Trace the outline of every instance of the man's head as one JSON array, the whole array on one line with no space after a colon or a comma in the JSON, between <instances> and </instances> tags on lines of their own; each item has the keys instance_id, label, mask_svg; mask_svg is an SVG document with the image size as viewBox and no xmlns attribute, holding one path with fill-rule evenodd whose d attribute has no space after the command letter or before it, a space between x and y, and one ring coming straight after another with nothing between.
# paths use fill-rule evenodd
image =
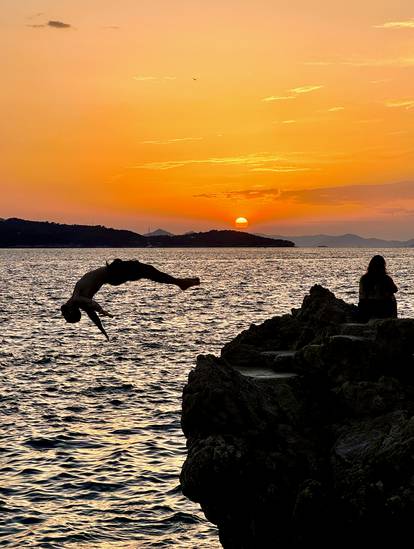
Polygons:
<instances>
[{"instance_id":1,"label":"man's head","mask_svg":"<svg viewBox=\"0 0 414 549\"><path fill-rule=\"evenodd\" d=\"M80 309L76 306L69 303L65 304L61 306L61 311L63 316L68 323L76 323L80 321L81 317L81 313Z\"/></svg>"}]
</instances>

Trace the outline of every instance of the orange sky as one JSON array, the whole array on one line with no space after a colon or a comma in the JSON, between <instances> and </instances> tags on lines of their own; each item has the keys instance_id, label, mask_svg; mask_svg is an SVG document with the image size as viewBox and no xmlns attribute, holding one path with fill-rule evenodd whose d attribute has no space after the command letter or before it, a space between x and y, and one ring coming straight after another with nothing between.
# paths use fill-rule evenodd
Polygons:
<instances>
[{"instance_id":1,"label":"orange sky","mask_svg":"<svg viewBox=\"0 0 414 549\"><path fill-rule=\"evenodd\" d=\"M411 0L383 1L273 0L81 0L2 0L0 11L2 66L2 84L0 88L0 184L2 188L0 215L69 222L98 223L142 231L159 226L176 231L230 226L237 215L249 218L250 230L278 233L352 232L387 237L414 237L414 8Z\"/></svg>"}]
</instances>

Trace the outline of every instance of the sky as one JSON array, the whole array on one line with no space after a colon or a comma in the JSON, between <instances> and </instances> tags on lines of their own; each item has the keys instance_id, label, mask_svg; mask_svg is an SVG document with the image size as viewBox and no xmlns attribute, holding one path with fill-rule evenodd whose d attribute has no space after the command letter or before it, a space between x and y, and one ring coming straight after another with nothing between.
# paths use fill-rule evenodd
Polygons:
<instances>
[{"instance_id":1,"label":"sky","mask_svg":"<svg viewBox=\"0 0 414 549\"><path fill-rule=\"evenodd\" d=\"M0 0L0 47L2 54L2 82L0 88L0 216L74 223L99 224L145 232L160 227L176 232L234 227L235 217L247 217L250 231L289 235L350 232L385 238L414 238L414 8L412 0L350 0L346 2L332 0L60 0Z\"/></svg>"}]
</instances>

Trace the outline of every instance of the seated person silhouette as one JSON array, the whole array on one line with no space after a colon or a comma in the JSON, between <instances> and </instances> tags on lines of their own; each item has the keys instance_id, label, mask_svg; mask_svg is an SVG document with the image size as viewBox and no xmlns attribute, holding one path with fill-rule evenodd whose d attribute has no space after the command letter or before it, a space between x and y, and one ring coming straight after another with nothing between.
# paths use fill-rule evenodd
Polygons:
<instances>
[{"instance_id":1,"label":"seated person silhouette","mask_svg":"<svg viewBox=\"0 0 414 549\"><path fill-rule=\"evenodd\" d=\"M359 302L358 306L359 312L359 319L363 322L367 322L371 319L393 318L397 318L397 303L394 294L399 290L391 278L387 273L385 259L379 255L375 255L370 261L367 271L360 279L359 290Z\"/></svg>"},{"instance_id":2,"label":"seated person silhouette","mask_svg":"<svg viewBox=\"0 0 414 549\"><path fill-rule=\"evenodd\" d=\"M70 323L75 323L80 321L81 317L81 310L85 312L102 333L109 341L109 338L104 328L98 315L112 317L114 316L102 308L93 298L95 294L99 291L104 284L108 284L114 286L120 285L130 281L136 281L142 279L147 279L164 284L173 284L184 290L200 284L199 278L176 278L168 274L161 272L151 265L148 265L135 260L124 261L120 259L115 259L112 263L87 273L76 283L73 294L69 300L61 307L62 314L66 321Z\"/></svg>"}]
</instances>

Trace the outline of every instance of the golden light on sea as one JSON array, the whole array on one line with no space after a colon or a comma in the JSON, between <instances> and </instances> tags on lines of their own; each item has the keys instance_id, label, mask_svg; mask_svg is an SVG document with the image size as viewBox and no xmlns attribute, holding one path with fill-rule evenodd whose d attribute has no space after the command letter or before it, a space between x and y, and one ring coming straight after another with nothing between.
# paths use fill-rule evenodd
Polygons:
<instances>
[{"instance_id":1,"label":"golden light on sea","mask_svg":"<svg viewBox=\"0 0 414 549\"><path fill-rule=\"evenodd\" d=\"M248 226L248 222L247 218L243 217L239 217L235 219L235 224L236 228L241 229L247 228Z\"/></svg>"}]
</instances>

